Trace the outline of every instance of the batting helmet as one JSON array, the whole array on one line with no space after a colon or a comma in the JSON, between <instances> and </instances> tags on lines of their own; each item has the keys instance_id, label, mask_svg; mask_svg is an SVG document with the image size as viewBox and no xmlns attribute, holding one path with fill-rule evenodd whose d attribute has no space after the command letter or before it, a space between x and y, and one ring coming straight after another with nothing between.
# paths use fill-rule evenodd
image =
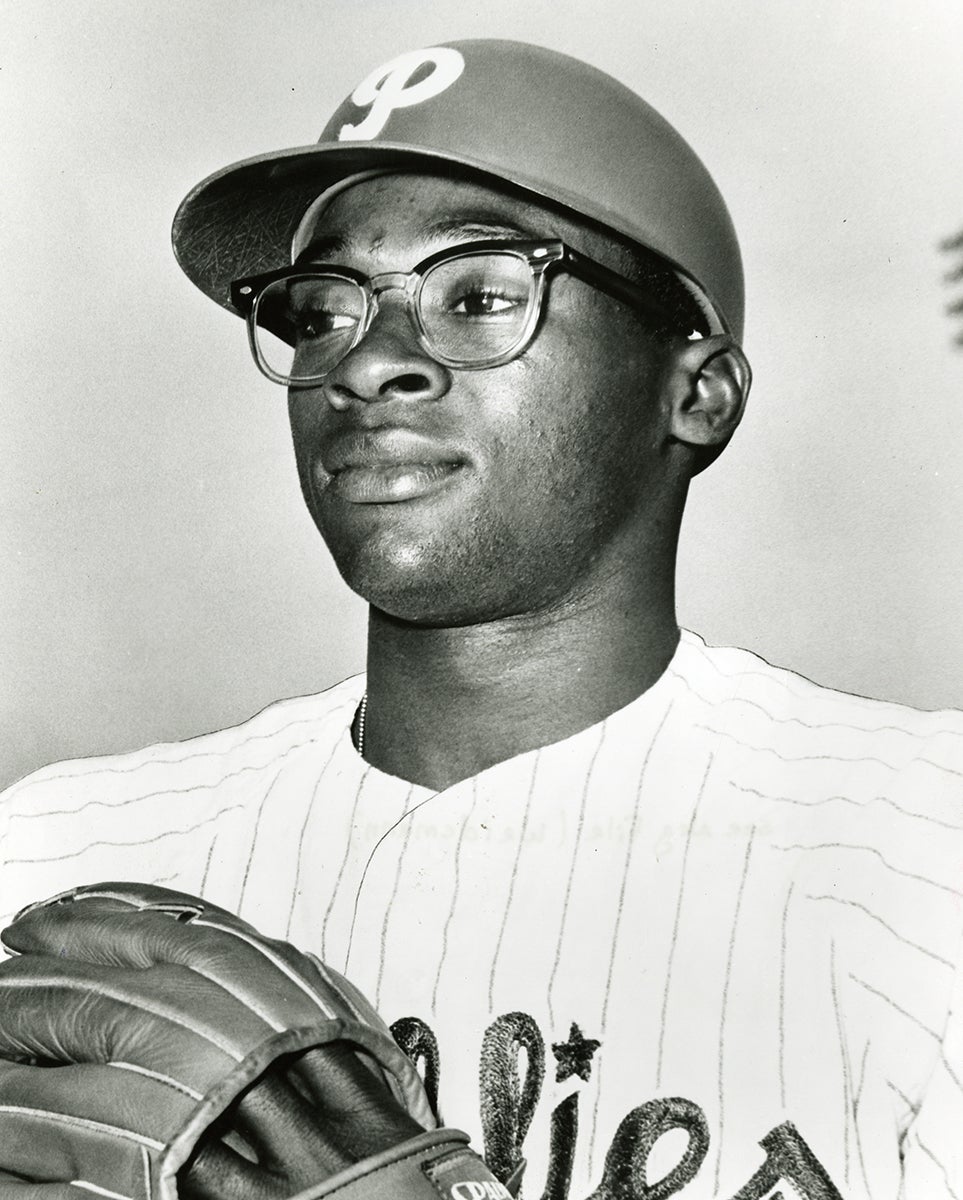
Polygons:
<instances>
[{"instance_id":1,"label":"batting helmet","mask_svg":"<svg viewBox=\"0 0 963 1200\"><path fill-rule=\"evenodd\" d=\"M663 257L689 287L708 316L711 329L742 337L744 303L742 265L734 229L723 199L703 164L682 137L649 105L612 77L569 56L528 44L499 40L468 40L401 54L368 75L334 113L317 143L251 158L212 174L189 193L176 214L173 231L174 251L187 276L210 297L230 309L230 280L275 268L290 260L291 238L303 214L318 194L356 172L397 167L450 170L452 164L486 174L602 224Z\"/></svg>"}]
</instances>

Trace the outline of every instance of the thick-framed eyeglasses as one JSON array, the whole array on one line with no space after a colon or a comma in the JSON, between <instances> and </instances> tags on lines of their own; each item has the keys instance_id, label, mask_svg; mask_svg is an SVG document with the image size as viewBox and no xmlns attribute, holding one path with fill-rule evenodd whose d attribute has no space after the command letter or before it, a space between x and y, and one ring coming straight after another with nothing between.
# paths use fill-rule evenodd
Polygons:
<instances>
[{"instance_id":1,"label":"thick-framed eyeglasses","mask_svg":"<svg viewBox=\"0 0 963 1200\"><path fill-rule=\"evenodd\" d=\"M421 346L431 358L451 368L482 369L502 365L520 356L532 341L540 321L550 272L563 270L605 292L664 326L670 317L646 290L557 240L529 241L487 240L461 244L430 255L408 272L385 273L370 277L346 266L306 263L235 281L231 286L232 305L246 317L250 347L260 371L274 382L294 387L318 385L356 347L369 330L385 293L400 291Z\"/></svg>"}]
</instances>

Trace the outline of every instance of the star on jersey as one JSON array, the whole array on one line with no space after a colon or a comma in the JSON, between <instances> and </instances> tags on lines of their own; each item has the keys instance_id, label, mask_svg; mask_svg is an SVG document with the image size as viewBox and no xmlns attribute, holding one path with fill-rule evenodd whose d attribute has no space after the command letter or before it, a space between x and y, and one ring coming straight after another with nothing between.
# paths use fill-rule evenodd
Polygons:
<instances>
[{"instance_id":1,"label":"star on jersey","mask_svg":"<svg viewBox=\"0 0 963 1200\"><path fill-rule=\"evenodd\" d=\"M569 1037L567 1042L552 1043L552 1050L557 1060L556 1081L560 1083L576 1074L584 1081L588 1081L591 1073L592 1057L601 1045L600 1041L584 1037L577 1024L573 1022L570 1027Z\"/></svg>"}]
</instances>

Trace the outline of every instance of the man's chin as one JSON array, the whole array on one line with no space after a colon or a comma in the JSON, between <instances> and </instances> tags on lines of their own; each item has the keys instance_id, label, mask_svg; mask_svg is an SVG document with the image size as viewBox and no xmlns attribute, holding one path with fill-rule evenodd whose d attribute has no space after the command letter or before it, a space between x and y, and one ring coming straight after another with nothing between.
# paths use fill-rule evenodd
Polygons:
<instances>
[{"instance_id":1,"label":"man's chin","mask_svg":"<svg viewBox=\"0 0 963 1200\"><path fill-rule=\"evenodd\" d=\"M499 538L479 536L478 527L449 512L436 512L427 520L412 511L407 520L372 519L367 512L348 512L324 506L315 520L339 572L349 588L375 608L398 621L420 626L451 627L484 623L524 608L525 588L516 586L525 575L524 570L507 571L504 564L510 557Z\"/></svg>"},{"instance_id":2,"label":"man's chin","mask_svg":"<svg viewBox=\"0 0 963 1200\"><path fill-rule=\"evenodd\" d=\"M450 573L430 558L424 545L381 532L361 539L337 540L322 528L322 533L338 569L347 586L374 608L400 621L427 625L447 623L450 606Z\"/></svg>"},{"instance_id":3,"label":"man's chin","mask_svg":"<svg viewBox=\"0 0 963 1200\"><path fill-rule=\"evenodd\" d=\"M483 623L499 615L497 599L487 595L483 581L471 578L454 563L427 560L423 549L395 548L397 552L391 555L356 552L350 555L335 554L335 563L348 587L380 613L395 622L426 628L449 628Z\"/></svg>"}]
</instances>

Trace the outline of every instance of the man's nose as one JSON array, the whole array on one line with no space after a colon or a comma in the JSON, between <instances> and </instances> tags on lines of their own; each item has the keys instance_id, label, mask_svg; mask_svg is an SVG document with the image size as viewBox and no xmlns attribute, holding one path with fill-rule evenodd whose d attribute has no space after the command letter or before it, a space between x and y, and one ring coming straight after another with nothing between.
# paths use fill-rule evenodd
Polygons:
<instances>
[{"instance_id":1,"label":"man's nose","mask_svg":"<svg viewBox=\"0 0 963 1200\"><path fill-rule=\"evenodd\" d=\"M392 288L374 297L375 313L362 339L326 377L323 387L330 404L337 409L347 409L355 400L369 403L398 398L424 400L440 400L450 388L451 376L448 368L434 360L421 344L404 298Z\"/></svg>"}]
</instances>

